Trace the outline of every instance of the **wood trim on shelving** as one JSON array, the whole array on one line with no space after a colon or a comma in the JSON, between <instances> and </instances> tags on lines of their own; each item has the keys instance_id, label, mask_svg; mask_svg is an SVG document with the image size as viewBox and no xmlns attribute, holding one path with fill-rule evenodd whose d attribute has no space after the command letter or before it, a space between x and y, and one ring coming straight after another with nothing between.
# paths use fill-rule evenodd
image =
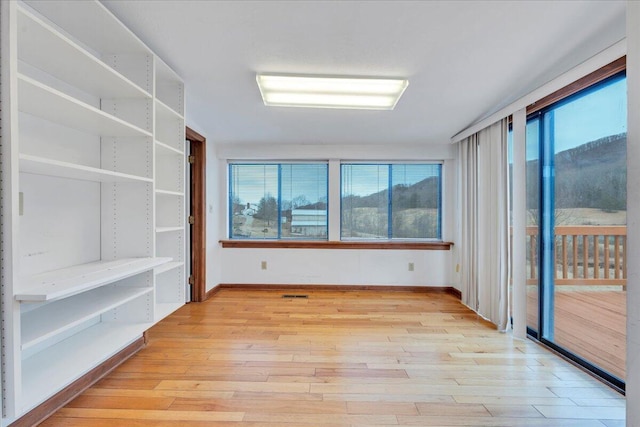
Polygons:
<instances>
[{"instance_id":1,"label":"wood trim on shelving","mask_svg":"<svg viewBox=\"0 0 640 427\"><path fill-rule=\"evenodd\" d=\"M450 250L454 243L450 242L366 242L344 241L294 241L272 240L259 241L253 240L219 240L223 248L246 248L265 249L269 248L290 249L374 249L397 250Z\"/></svg>"},{"instance_id":2,"label":"wood trim on shelving","mask_svg":"<svg viewBox=\"0 0 640 427\"><path fill-rule=\"evenodd\" d=\"M424 293L448 293L458 298L462 297L460 291L453 287L449 286L409 286L401 285L397 286L387 285L344 285L322 284L248 284L235 284L221 283L211 290L215 290L214 294L224 289L264 290L281 290L289 293L297 291L393 291L398 291Z\"/></svg>"},{"instance_id":3,"label":"wood trim on shelving","mask_svg":"<svg viewBox=\"0 0 640 427\"><path fill-rule=\"evenodd\" d=\"M145 347L145 339L142 335L132 343L99 365L94 368L72 383L12 423L10 427L26 427L38 425L85 390L97 382L140 350Z\"/></svg>"},{"instance_id":4,"label":"wood trim on shelving","mask_svg":"<svg viewBox=\"0 0 640 427\"><path fill-rule=\"evenodd\" d=\"M626 55L614 61L564 87L544 97L527 107L526 112L527 115L534 113L554 103L559 101L603 80L616 74L626 69Z\"/></svg>"},{"instance_id":5,"label":"wood trim on shelving","mask_svg":"<svg viewBox=\"0 0 640 427\"><path fill-rule=\"evenodd\" d=\"M190 182L191 188L191 213L194 217L191 239L192 274L194 278L194 282L191 294L191 302L201 302L206 300L206 187L206 138L188 127L186 127L186 139L190 141L191 149L190 153L194 158L194 162L190 164L191 174L191 178Z\"/></svg>"}]
</instances>

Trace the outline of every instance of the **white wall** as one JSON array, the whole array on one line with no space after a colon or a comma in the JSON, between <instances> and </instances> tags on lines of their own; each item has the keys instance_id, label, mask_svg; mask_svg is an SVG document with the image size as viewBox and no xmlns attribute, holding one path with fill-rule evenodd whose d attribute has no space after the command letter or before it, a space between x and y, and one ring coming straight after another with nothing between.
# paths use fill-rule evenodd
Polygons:
<instances>
[{"instance_id":1,"label":"white wall","mask_svg":"<svg viewBox=\"0 0 640 427\"><path fill-rule=\"evenodd\" d=\"M222 250L222 283L277 284L381 285L416 286L450 286L450 251L367 250L289 249L241 249L227 248ZM267 270L261 270L261 261L267 261ZM414 271L408 271L409 262L414 263Z\"/></svg>"},{"instance_id":2,"label":"white wall","mask_svg":"<svg viewBox=\"0 0 640 427\"><path fill-rule=\"evenodd\" d=\"M225 204L225 195L220 193L220 189L226 184L223 164L217 158L213 141L207 141L206 150L207 161L206 180L206 207L207 211L206 224L206 291L211 289L221 282L221 248L218 241L223 237L220 234L220 224L224 224L226 217L220 215L224 213L220 207L221 204Z\"/></svg>"},{"instance_id":3,"label":"white wall","mask_svg":"<svg viewBox=\"0 0 640 427\"><path fill-rule=\"evenodd\" d=\"M443 240L452 241L456 225L453 221L457 184L457 174L455 168L455 147L449 144L433 145L399 145L390 143L384 146L326 145L286 145L220 144L217 148L217 163L208 155L207 193L208 203L217 213L208 213L207 224L207 290L218 284L320 284L345 285L446 286L452 286L456 280L452 277L454 269L451 263L452 251L305 249L243 249L231 248L221 249L218 240L227 238L228 233L227 204L227 160L330 160L335 163L339 160L418 161L443 161ZM339 180L339 168L330 168L330 182ZM267 270L261 269L262 261L267 261ZM414 271L408 271L409 262L414 264ZM336 218L330 211L329 218ZM335 235L330 229L330 237ZM334 209L340 206L333 203ZM215 195L213 185L217 186Z\"/></svg>"}]
</instances>

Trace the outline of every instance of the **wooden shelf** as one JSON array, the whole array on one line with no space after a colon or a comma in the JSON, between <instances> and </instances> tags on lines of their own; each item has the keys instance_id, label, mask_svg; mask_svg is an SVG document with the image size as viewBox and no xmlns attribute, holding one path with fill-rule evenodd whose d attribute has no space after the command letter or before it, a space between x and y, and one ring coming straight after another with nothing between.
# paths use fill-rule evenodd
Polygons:
<instances>
[{"instance_id":1,"label":"wooden shelf","mask_svg":"<svg viewBox=\"0 0 640 427\"><path fill-rule=\"evenodd\" d=\"M155 141L156 145L157 149L158 147L157 153L161 155L171 155L184 156L184 152L181 151L165 143L159 141Z\"/></svg>"},{"instance_id":2,"label":"wooden shelf","mask_svg":"<svg viewBox=\"0 0 640 427\"><path fill-rule=\"evenodd\" d=\"M178 227L156 227L156 233L162 233L178 231L183 231L184 229L185 228L180 226Z\"/></svg>"},{"instance_id":3,"label":"wooden shelf","mask_svg":"<svg viewBox=\"0 0 640 427\"><path fill-rule=\"evenodd\" d=\"M128 258L110 261L100 261L71 267L29 277L22 281L20 289L16 292L15 299L19 301L30 302L51 301L76 295L152 269L167 262L171 261L171 258L160 258Z\"/></svg>"},{"instance_id":4,"label":"wooden shelf","mask_svg":"<svg viewBox=\"0 0 640 427\"><path fill-rule=\"evenodd\" d=\"M116 117L110 115L92 106L82 102L64 93L49 87L33 79L23 75L18 75L19 107L20 111L66 126L93 134L106 137L129 136L151 136L151 133Z\"/></svg>"},{"instance_id":5,"label":"wooden shelf","mask_svg":"<svg viewBox=\"0 0 640 427\"><path fill-rule=\"evenodd\" d=\"M100 182L145 182L150 183L154 181L150 178L143 177L100 169L71 163L24 154L20 154L19 158L20 162L20 172L73 179Z\"/></svg>"},{"instance_id":6,"label":"wooden shelf","mask_svg":"<svg viewBox=\"0 0 640 427\"><path fill-rule=\"evenodd\" d=\"M159 120L184 120L183 115L177 112L167 105L161 101L156 98L155 102L156 106L156 113Z\"/></svg>"},{"instance_id":7,"label":"wooden shelf","mask_svg":"<svg viewBox=\"0 0 640 427\"><path fill-rule=\"evenodd\" d=\"M155 191L157 195L165 195L183 197L184 195L184 193L175 191L167 190L156 189Z\"/></svg>"},{"instance_id":8,"label":"wooden shelf","mask_svg":"<svg viewBox=\"0 0 640 427\"><path fill-rule=\"evenodd\" d=\"M170 262L162 265L154 269L154 273L157 275L184 266L184 262Z\"/></svg>"},{"instance_id":9,"label":"wooden shelf","mask_svg":"<svg viewBox=\"0 0 640 427\"><path fill-rule=\"evenodd\" d=\"M30 311L22 315L22 350L28 349L45 340L81 324L85 321L119 306L138 297L153 292L153 287L127 287L105 286Z\"/></svg>"},{"instance_id":10,"label":"wooden shelf","mask_svg":"<svg viewBox=\"0 0 640 427\"><path fill-rule=\"evenodd\" d=\"M153 323L126 323L118 322L111 323L101 322L74 335L22 361L22 405L25 411L30 409L52 395L132 342L139 337L150 327Z\"/></svg>"},{"instance_id":11,"label":"wooden shelf","mask_svg":"<svg viewBox=\"0 0 640 427\"><path fill-rule=\"evenodd\" d=\"M45 70L51 75L80 89L101 98L151 98L150 94L89 53L75 42L68 38L21 6L18 6L18 18L19 34L18 45L19 58L25 62L40 69Z\"/></svg>"},{"instance_id":12,"label":"wooden shelf","mask_svg":"<svg viewBox=\"0 0 640 427\"><path fill-rule=\"evenodd\" d=\"M156 322L166 317L181 307L186 303L183 302L174 302L170 303L156 303L155 320Z\"/></svg>"}]
</instances>

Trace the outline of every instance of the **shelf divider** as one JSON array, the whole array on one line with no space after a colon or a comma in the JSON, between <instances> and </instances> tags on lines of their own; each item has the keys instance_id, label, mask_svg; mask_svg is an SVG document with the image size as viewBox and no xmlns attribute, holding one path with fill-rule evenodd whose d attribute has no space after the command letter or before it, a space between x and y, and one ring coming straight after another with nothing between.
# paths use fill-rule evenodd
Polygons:
<instances>
[{"instance_id":1,"label":"shelf divider","mask_svg":"<svg viewBox=\"0 0 640 427\"><path fill-rule=\"evenodd\" d=\"M25 154L19 154L20 166L20 172L42 175L81 180L100 182L143 182L150 183L154 181L149 178L117 172L71 163Z\"/></svg>"},{"instance_id":2,"label":"shelf divider","mask_svg":"<svg viewBox=\"0 0 640 427\"><path fill-rule=\"evenodd\" d=\"M164 195L177 196L181 197L184 196L184 193L182 192L168 190L156 189L155 191L157 195Z\"/></svg>"},{"instance_id":3,"label":"shelf divider","mask_svg":"<svg viewBox=\"0 0 640 427\"><path fill-rule=\"evenodd\" d=\"M151 136L151 133L112 115L106 113L90 105L80 101L62 92L47 86L29 77L22 75L18 75L19 105L19 110L26 113L72 128L88 132L95 135L116 137L121 136Z\"/></svg>"},{"instance_id":4,"label":"shelf divider","mask_svg":"<svg viewBox=\"0 0 640 427\"><path fill-rule=\"evenodd\" d=\"M156 140L155 142L157 147L160 148L162 153L184 156L184 152L181 151L165 143Z\"/></svg>"},{"instance_id":5,"label":"shelf divider","mask_svg":"<svg viewBox=\"0 0 640 427\"><path fill-rule=\"evenodd\" d=\"M178 231L183 231L185 227L179 226L176 227L156 227L156 233L162 233Z\"/></svg>"},{"instance_id":6,"label":"shelf divider","mask_svg":"<svg viewBox=\"0 0 640 427\"><path fill-rule=\"evenodd\" d=\"M15 296L16 300L26 302L35 302L50 301L70 297L152 269L172 260L164 256L155 258L127 258L110 261L101 261L85 264L36 275L23 279L20 288Z\"/></svg>"},{"instance_id":7,"label":"shelf divider","mask_svg":"<svg viewBox=\"0 0 640 427\"><path fill-rule=\"evenodd\" d=\"M157 275L183 266L185 262L168 262L154 269L154 273Z\"/></svg>"},{"instance_id":8,"label":"shelf divider","mask_svg":"<svg viewBox=\"0 0 640 427\"><path fill-rule=\"evenodd\" d=\"M40 69L46 69L48 73L85 91L101 98L152 98L150 94L110 67L73 41L27 10L19 4L18 11L19 25L21 29L19 36L19 53L20 59Z\"/></svg>"},{"instance_id":9,"label":"shelf divider","mask_svg":"<svg viewBox=\"0 0 640 427\"><path fill-rule=\"evenodd\" d=\"M138 297L153 291L153 287L127 287L105 286L42 307L25 313L22 317L22 350L26 350L47 339L72 328L81 323Z\"/></svg>"},{"instance_id":10,"label":"shelf divider","mask_svg":"<svg viewBox=\"0 0 640 427\"><path fill-rule=\"evenodd\" d=\"M137 339L145 331L152 326L152 323L115 323L101 322L84 330L22 361L22 405L25 410L29 410L49 397L71 382L81 377L84 373L98 365Z\"/></svg>"}]
</instances>

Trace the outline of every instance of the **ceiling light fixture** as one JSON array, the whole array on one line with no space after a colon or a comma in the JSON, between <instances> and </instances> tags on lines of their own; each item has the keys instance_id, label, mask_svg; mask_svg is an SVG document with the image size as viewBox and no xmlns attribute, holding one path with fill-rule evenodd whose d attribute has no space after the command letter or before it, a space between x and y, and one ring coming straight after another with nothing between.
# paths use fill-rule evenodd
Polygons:
<instances>
[{"instance_id":1,"label":"ceiling light fixture","mask_svg":"<svg viewBox=\"0 0 640 427\"><path fill-rule=\"evenodd\" d=\"M386 110L393 110L400 97L408 86L408 80L404 79L373 78L365 77L322 77L318 76L257 74L256 78L265 106L276 106L322 108L359 109Z\"/></svg>"}]
</instances>

